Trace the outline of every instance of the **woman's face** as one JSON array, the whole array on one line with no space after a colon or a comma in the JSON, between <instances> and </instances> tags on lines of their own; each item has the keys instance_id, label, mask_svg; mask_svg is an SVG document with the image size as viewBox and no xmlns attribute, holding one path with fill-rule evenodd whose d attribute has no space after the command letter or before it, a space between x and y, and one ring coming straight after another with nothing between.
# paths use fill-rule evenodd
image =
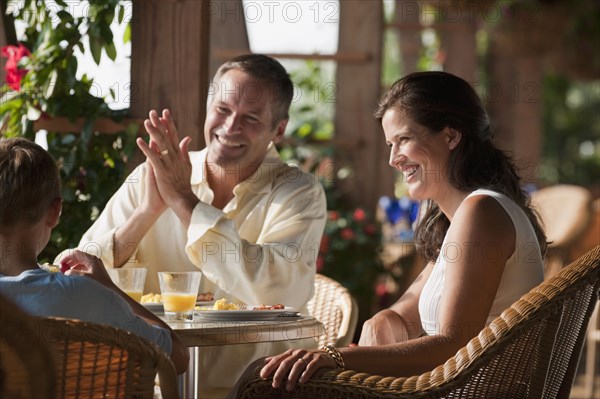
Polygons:
<instances>
[{"instance_id":1,"label":"woman's face","mask_svg":"<svg viewBox=\"0 0 600 399\"><path fill-rule=\"evenodd\" d=\"M460 134L447 128L439 132L432 132L427 128L415 122L402 110L388 109L381 120L387 144L391 149L389 161L390 165L402 172L404 181L408 187L409 195L416 200L432 199L436 202L443 197L449 187L447 167L450 154L460 139Z\"/></svg>"}]
</instances>

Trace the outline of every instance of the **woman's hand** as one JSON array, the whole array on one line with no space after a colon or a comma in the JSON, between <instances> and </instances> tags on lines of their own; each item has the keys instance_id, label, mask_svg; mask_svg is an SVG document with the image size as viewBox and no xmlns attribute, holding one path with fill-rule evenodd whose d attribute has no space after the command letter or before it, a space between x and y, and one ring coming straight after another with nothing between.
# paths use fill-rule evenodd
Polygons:
<instances>
[{"instance_id":1,"label":"woman's hand","mask_svg":"<svg viewBox=\"0 0 600 399\"><path fill-rule=\"evenodd\" d=\"M81 251L79 250L75 250L60 260L62 270L67 270L63 273L68 276L74 275L85 276L93 279L105 286L112 289L114 285L101 260L97 257Z\"/></svg>"},{"instance_id":2,"label":"woman's hand","mask_svg":"<svg viewBox=\"0 0 600 399\"><path fill-rule=\"evenodd\" d=\"M266 379L273 374L273 388L279 388L283 383L286 378L285 389L289 391L293 390L297 383L304 383L320 368L334 368L337 366L335 360L324 351L297 349L291 349L279 355L268 357L265 360L266 364L262 369L260 373L261 378Z\"/></svg>"}]
</instances>

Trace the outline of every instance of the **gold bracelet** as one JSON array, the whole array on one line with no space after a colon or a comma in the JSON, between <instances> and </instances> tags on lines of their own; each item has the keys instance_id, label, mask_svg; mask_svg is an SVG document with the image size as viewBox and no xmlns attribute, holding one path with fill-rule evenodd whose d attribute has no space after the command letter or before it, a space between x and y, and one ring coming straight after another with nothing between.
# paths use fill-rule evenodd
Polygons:
<instances>
[{"instance_id":1,"label":"gold bracelet","mask_svg":"<svg viewBox=\"0 0 600 399\"><path fill-rule=\"evenodd\" d=\"M345 369L345 364L342 356L340 352L334 347L330 345L327 345L322 348L327 354L333 358L338 368Z\"/></svg>"}]
</instances>

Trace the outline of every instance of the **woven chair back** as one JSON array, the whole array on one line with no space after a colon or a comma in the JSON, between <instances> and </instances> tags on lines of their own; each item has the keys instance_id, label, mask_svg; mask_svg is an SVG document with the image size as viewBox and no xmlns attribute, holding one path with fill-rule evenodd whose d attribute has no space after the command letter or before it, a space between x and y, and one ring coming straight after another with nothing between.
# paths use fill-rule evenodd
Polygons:
<instances>
[{"instance_id":1,"label":"woven chair back","mask_svg":"<svg viewBox=\"0 0 600 399\"><path fill-rule=\"evenodd\" d=\"M271 381L261 379L258 370L240 385L243 399L294 398L319 399L425 398L548 399L567 399L572 386L591 314L598 300L600 288L600 245L592 250L526 294L485 328L454 356L443 364L423 374L406 378L384 377L348 370L324 369L317 371L309 381L300 385L292 392L271 389Z\"/></svg>"},{"instance_id":2,"label":"woven chair back","mask_svg":"<svg viewBox=\"0 0 600 399\"><path fill-rule=\"evenodd\" d=\"M3 296L0 296L0 398L41 399L54 399L56 373L54 366L54 360L49 346L31 334L35 331L34 318L24 312Z\"/></svg>"},{"instance_id":3,"label":"woven chair back","mask_svg":"<svg viewBox=\"0 0 600 399\"><path fill-rule=\"evenodd\" d=\"M155 376L159 373L161 388L164 397L177 397L174 366L164 353L154 344L129 332L109 326L74 320L55 318L43 318L38 320L38 328L44 340L52 346L57 356L57 396L63 398L109 398L113 399L124 398L154 398L155 390Z\"/></svg>"},{"instance_id":4,"label":"woven chair back","mask_svg":"<svg viewBox=\"0 0 600 399\"><path fill-rule=\"evenodd\" d=\"M345 346L352 342L358 318L358 306L348 290L338 282L330 278L320 274L316 274L314 285L314 295L307 305L310 314L322 323L325 329L325 333L319 337L319 347L326 345Z\"/></svg>"},{"instance_id":5,"label":"woven chair back","mask_svg":"<svg viewBox=\"0 0 600 399\"><path fill-rule=\"evenodd\" d=\"M448 396L438 394L434 397L457 398L469 397L504 398L568 398L579 361L588 323L598 298L600 286L600 251L597 247L595 253L565 269L558 275L534 289L515 303L467 346L470 350L488 352L471 363L469 372L463 371L465 375L455 387L448 383ZM446 363L445 369L460 366L457 362L463 355L469 357L466 347L450 363Z\"/></svg>"}]
</instances>

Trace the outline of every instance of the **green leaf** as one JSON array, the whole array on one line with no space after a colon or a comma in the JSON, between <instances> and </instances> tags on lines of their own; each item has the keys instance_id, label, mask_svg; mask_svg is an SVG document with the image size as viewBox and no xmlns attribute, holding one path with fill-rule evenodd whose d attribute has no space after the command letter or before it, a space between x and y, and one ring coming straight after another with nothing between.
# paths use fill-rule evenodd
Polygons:
<instances>
[{"instance_id":1,"label":"green leaf","mask_svg":"<svg viewBox=\"0 0 600 399\"><path fill-rule=\"evenodd\" d=\"M109 24L100 24L99 26L101 39L104 41L104 45L106 45L113 42L113 34Z\"/></svg>"},{"instance_id":2,"label":"green leaf","mask_svg":"<svg viewBox=\"0 0 600 399\"><path fill-rule=\"evenodd\" d=\"M123 22L125 9L121 4L119 7L118 19L118 23L121 24Z\"/></svg>"},{"instance_id":3,"label":"green leaf","mask_svg":"<svg viewBox=\"0 0 600 399\"><path fill-rule=\"evenodd\" d=\"M57 85L58 75L57 69L53 69L50 75L49 81L47 83L45 94L45 98L50 98L53 94Z\"/></svg>"},{"instance_id":4,"label":"green leaf","mask_svg":"<svg viewBox=\"0 0 600 399\"><path fill-rule=\"evenodd\" d=\"M105 50L108 57L113 61L115 61L117 55L116 50L114 43L110 42L112 43L108 43L105 47Z\"/></svg>"},{"instance_id":5,"label":"green leaf","mask_svg":"<svg viewBox=\"0 0 600 399\"><path fill-rule=\"evenodd\" d=\"M19 97L9 99L9 94L13 94L11 93L7 93L6 95L2 97L2 101L0 101L0 115L2 115L12 110L19 110L21 107L23 103L22 99ZM15 93L17 92L12 92Z\"/></svg>"},{"instance_id":6,"label":"green leaf","mask_svg":"<svg viewBox=\"0 0 600 399\"><path fill-rule=\"evenodd\" d=\"M76 57L72 55L68 58L65 70L65 71L68 76L76 76L78 66L78 62L77 57Z\"/></svg>"},{"instance_id":7,"label":"green leaf","mask_svg":"<svg viewBox=\"0 0 600 399\"><path fill-rule=\"evenodd\" d=\"M91 53L95 63L99 65L101 59L102 43L99 39L90 35L89 40L89 44Z\"/></svg>"},{"instance_id":8,"label":"green leaf","mask_svg":"<svg viewBox=\"0 0 600 399\"><path fill-rule=\"evenodd\" d=\"M64 10L59 10L56 15L63 21L72 23L74 20L73 16L68 12Z\"/></svg>"},{"instance_id":9,"label":"green leaf","mask_svg":"<svg viewBox=\"0 0 600 399\"><path fill-rule=\"evenodd\" d=\"M132 24L128 23L124 31L123 38L123 43L125 44L130 42L131 40L131 25Z\"/></svg>"}]
</instances>

